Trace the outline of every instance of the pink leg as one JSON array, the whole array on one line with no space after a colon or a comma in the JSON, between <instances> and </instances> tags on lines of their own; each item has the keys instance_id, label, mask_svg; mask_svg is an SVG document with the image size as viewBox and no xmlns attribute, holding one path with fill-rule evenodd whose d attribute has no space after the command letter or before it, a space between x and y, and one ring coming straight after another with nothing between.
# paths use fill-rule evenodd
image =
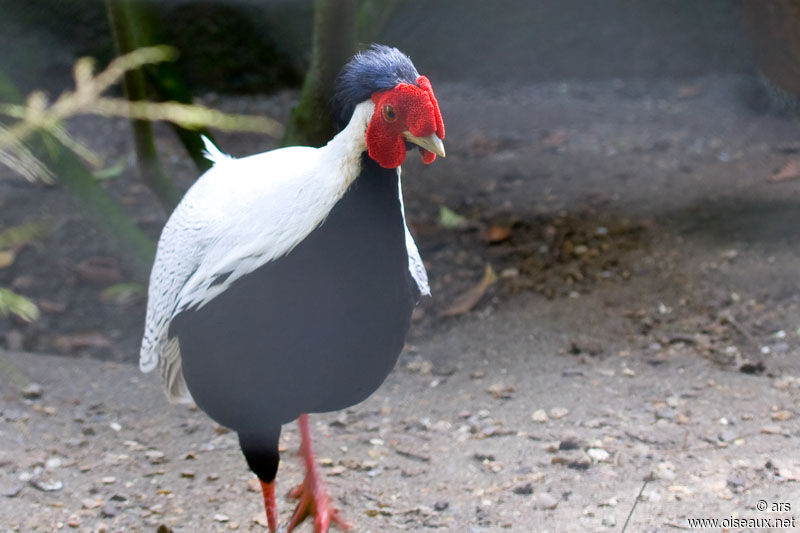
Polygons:
<instances>
[{"instance_id":1,"label":"pink leg","mask_svg":"<svg viewBox=\"0 0 800 533\"><path fill-rule=\"evenodd\" d=\"M287 528L287 533L291 533L308 515L314 515L314 533L327 533L332 521L347 531L351 527L339 514L327 492L326 488L319 475L313 455L308 418L308 414L303 414L297 419L301 434L301 442L300 453L305 463L306 471L303 483L290 492L291 497L301 499Z\"/></svg>"},{"instance_id":2,"label":"pink leg","mask_svg":"<svg viewBox=\"0 0 800 533\"><path fill-rule=\"evenodd\" d=\"M275 533L278 528L277 510L275 496L275 485L274 481L267 483L259 479L264 497L264 502L270 533Z\"/></svg>"}]
</instances>

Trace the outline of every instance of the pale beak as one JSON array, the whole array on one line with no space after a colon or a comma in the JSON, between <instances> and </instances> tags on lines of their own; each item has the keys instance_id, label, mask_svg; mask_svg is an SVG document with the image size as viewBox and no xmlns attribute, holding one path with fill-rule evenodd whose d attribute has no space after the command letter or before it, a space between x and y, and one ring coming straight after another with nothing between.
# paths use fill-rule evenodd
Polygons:
<instances>
[{"instance_id":1,"label":"pale beak","mask_svg":"<svg viewBox=\"0 0 800 533\"><path fill-rule=\"evenodd\" d=\"M442 141L435 133L427 137L419 137L415 136L408 131L404 131L403 134L408 141L417 145L443 158L446 156L444 146Z\"/></svg>"}]
</instances>

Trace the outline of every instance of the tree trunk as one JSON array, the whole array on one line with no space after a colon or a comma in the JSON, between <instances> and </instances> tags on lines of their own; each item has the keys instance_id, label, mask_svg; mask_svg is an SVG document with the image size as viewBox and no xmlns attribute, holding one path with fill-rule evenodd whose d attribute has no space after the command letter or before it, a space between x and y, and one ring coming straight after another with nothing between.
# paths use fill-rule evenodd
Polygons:
<instances>
[{"instance_id":1,"label":"tree trunk","mask_svg":"<svg viewBox=\"0 0 800 533\"><path fill-rule=\"evenodd\" d=\"M357 0L315 0L312 54L311 63L302 88L298 105L293 109L283 141L283 145L298 145L321 146L328 142L335 133L335 124L331 108L334 80L342 66L356 52L356 24Z\"/></svg>"},{"instance_id":2,"label":"tree trunk","mask_svg":"<svg viewBox=\"0 0 800 533\"><path fill-rule=\"evenodd\" d=\"M154 193L167 213L171 212L177 204L180 197L172 181L162 170L155 146L151 122L144 120L131 120L139 170L142 180ZM128 53L139 47L141 43L136 31L141 31L144 26L137 18L136 8L130 0L106 0L107 11L118 54ZM123 78L123 87L127 98L132 101L147 101L147 86L143 71L139 69L127 71Z\"/></svg>"},{"instance_id":3,"label":"tree trunk","mask_svg":"<svg viewBox=\"0 0 800 533\"><path fill-rule=\"evenodd\" d=\"M133 37L133 46L138 47L166 44L163 37L161 20L158 11L158 2L153 0L138 0L132 3L127 0L124 8L125 24ZM174 63L170 62L161 62L143 67L148 89L154 92L158 101L174 101L186 104L192 104L192 94L181 78ZM201 135L213 138L206 128L200 128L196 130L188 130L170 122L171 127L201 172L210 168L211 164L204 156L204 145ZM117 3L121 0L110 0Z\"/></svg>"},{"instance_id":4,"label":"tree trunk","mask_svg":"<svg viewBox=\"0 0 800 533\"><path fill-rule=\"evenodd\" d=\"M359 43L364 44L369 44L376 40L400 0L363 0L362 4L357 15L357 35Z\"/></svg>"}]
</instances>

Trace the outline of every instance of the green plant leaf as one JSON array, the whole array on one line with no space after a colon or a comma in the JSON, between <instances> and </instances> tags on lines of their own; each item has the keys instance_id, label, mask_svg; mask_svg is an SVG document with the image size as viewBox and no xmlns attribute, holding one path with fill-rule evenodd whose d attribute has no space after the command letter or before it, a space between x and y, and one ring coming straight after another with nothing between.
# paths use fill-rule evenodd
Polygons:
<instances>
[{"instance_id":1,"label":"green plant leaf","mask_svg":"<svg viewBox=\"0 0 800 533\"><path fill-rule=\"evenodd\" d=\"M103 180L108 179L115 178L122 174L126 167L126 163L125 158L113 165L93 172L92 171L92 175L98 180Z\"/></svg>"},{"instance_id":2,"label":"green plant leaf","mask_svg":"<svg viewBox=\"0 0 800 533\"><path fill-rule=\"evenodd\" d=\"M447 207L445 206L440 206L439 222L441 226L447 229L457 229L465 227L467 223L466 218L456 213Z\"/></svg>"},{"instance_id":3,"label":"green plant leaf","mask_svg":"<svg viewBox=\"0 0 800 533\"><path fill-rule=\"evenodd\" d=\"M40 311L33 301L6 288L0 287L0 316L7 316L13 314L26 321L31 322L37 320L40 315Z\"/></svg>"},{"instance_id":4,"label":"green plant leaf","mask_svg":"<svg viewBox=\"0 0 800 533\"><path fill-rule=\"evenodd\" d=\"M0 250L14 248L28 244L32 241L45 236L49 233L51 226L50 221L38 221L15 226L0 230Z\"/></svg>"},{"instance_id":5,"label":"green plant leaf","mask_svg":"<svg viewBox=\"0 0 800 533\"><path fill-rule=\"evenodd\" d=\"M118 283L108 287L100 293L100 299L105 302L114 303L120 305L125 305L133 303L145 297L146 293L145 287L141 284L132 282L126 283Z\"/></svg>"}]
</instances>

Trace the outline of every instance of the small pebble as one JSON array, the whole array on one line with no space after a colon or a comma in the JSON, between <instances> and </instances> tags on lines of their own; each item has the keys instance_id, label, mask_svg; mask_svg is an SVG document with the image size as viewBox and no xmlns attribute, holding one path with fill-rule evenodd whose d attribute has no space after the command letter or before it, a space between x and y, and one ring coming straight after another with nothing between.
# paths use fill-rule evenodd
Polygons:
<instances>
[{"instance_id":1,"label":"small pebble","mask_svg":"<svg viewBox=\"0 0 800 533\"><path fill-rule=\"evenodd\" d=\"M23 486L22 484L16 484L2 494L5 497L9 498L13 498L18 496L22 490Z\"/></svg>"},{"instance_id":2,"label":"small pebble","mask_svg":"<svg viewBox=\"0 0 800 533\"><path fill-rule=\"evenodd\" d=\"M786 421L792 417L792 413L787 410L779 410L772 413L771 416L772 420L777 421Z\"/></svg>"},{"instance_id":3,"label":"small pebble","mask_svg":"<svg viewBox=\"0 0 800 533\"><path fill-rule=\"evenodd\" d=\"M618 505L618 501L616 497L613 497L608 500L597 505L600 507L615 507Z\"/></svg>"},{"instance_id":4,"label":"small pebble","mask_svg":"<svg viewBox=\"0 0 800 533\"><path fill-rule=\"evenodd\" d=\"M656 419L672 420L675 419L678 413L674 408L664 405L655 408L655 415Z\"/></svg>"},{"instance_id":5,"label":"small pebble","mask_svg":"<svg viewBox=\"0 0 800 533\"><path fill-rule=\"evenodd\" d=\"M591 459L595 462L604 462L609 460L610 456L609 452L602 448L588 448L587 453Z\"/></svg>"},{"instance_id":6,"label":"small pebble","mask_svg":"<svg viewBox=\"0 0 800 533\"><path fill-rule=\"evenodd\" d=\"M146 457L151 464L159 464L165 462L165 456L164 452L156 450L149 450L144 453Z\"/></svg>"},{"instance_id":7,"label":"small pebble","mask_svg":"<svg viewBox=\"0 0 800 533\"><path fill-rule=\"evenodd\" d=\"M565 451L573 450L581 448L581 441L576 437L567 437L558 442L558 450Z\"/></svg>"},{"instance_id":8,"label":"small pebble","mask_svg":"<svg viewBox=\"0 0 800 533\"><path fill-rule=\"evenodd\" d=\"M554 419L559 419L564 417L569 414L569 409L562 407L556 407L549 410L549 416Z\"/></svg>"},{"instance_id":9,"label":"small pebble","mask_svg":"<svg viewBox=\"0 0 800 533\"><path fill-rule=\"evenodd\" d=\"M47 492L53 492L60 491L63 487L63 483L58 480L42 480L39 476L35 476L29 480L29 484L40 491Z\"/></svg>"},{"instance_id":10,"label":"small pebble","mask_svg":"<svg viewBox=\"0 0 800 533\"><path fill-rule=\"evenodd\" d=\"M230 521L230 517L226 515L221 513L218 513L213 516L213 520L223 523Z\"/></svg>"},{"instance_id":11,"label":"small pebble","mask_svg":"<svg viewBox=\"0 0 800 533\"><path fill-rule=\"evenodd\" d=\"M27 399L36 399L41 398L43 393L43 389L41 385L34 382L30 382L24 387L20 391L22 396Z\"/></svg>"},{"instance_id":12,"label":"small pebble","mask_svg":"<svg viewBox=\"0 0 800 533\"><path fill-rule=\"evenodd\" d=\"M544 423L550 419L544 409L538 409L532 413L531 417L533 421L539 423Z\"/></svg>"},{"instance_id":13,"label":"small pebble","mask_svg":"<svg viewBox=\"0 0 800 533\"><path fill-rule=\"evenodd\" d=\"M81 500L82 507L86 509L94 509L101 506L103 502L102 499L96 498L89 498Z\"/></svg>"},{"instance_id":14,"label":"small pebble","mask_svg":"<svg viewBox=\"0 0 800 533\"><path fill-rule=\"evenodd\" d=\"M674 464L665 461L658 464L654 472L654 476L658 479L667 480L674 480L676 477Z\"/></svg>"},{"instance_id":15,"label":"small pebble","mask_svg":"<svg viewBox=\"0 0 800 533\"><path fill-rule=\"evenodd\" d=\"M516 494L523 495L528 495L533 494L534 491L533 484L529 482L523 485L518 485L511 490Z\"/></svg>"},{"instance_id":16,"label":"small pebble","mask_svg":"<svg viewBox=\"0 0 800 533\"><path fill-rule=\"evenodd\" d=\"M346 470L344 466L338 465L325 471L328 476L337 476L343 474Z\"/></svg>"},{"instance_id":17,"label":"small pebble","mask_svg":"<svg viewBox=\"0 0 800 533\"><path fill-rule=\"evenodd\" d=\"M674 395L670 395L666 400L667 405L672 408L677 408L679 405L680 400L678 396Z\"/></svg>"},{"instance_id":18,"label":"small pebble","mask_svg":"<svg viewBox=\"0 0 800 533\"><path fill-rule=\"evenodd\" d=\"M661 496L659 492L655 490L650 490L643 493L643 500L650 502L655 503L661 500Z\"/></svg>"},{"instance_id":19,"label":"small pebble","mask_svg":"<svg viewBox=\"0 0 800 533\"><path fill-rule=\"evenodd\" d=\"M726 484L730 489L739 491L745 484L745 480L740 475L736 474L732 474L727 478Z\"/></svg>"},{"instance_id":20,"label":"small pebble","mask_svg":"<svg viewBox=\"0 0 800 533\"><path fill-rule=\"evenodd\" d=\"M558 505L558 500L553 496L549 493L538 493L535 498L536 507L540 509L550 510L555 509Z\"/></svg>"},{"instance_id":21,"label":"small pebble","mask_svg":"<svg viewBox=\"0 0 800 533\"><path fill-rule=\"evenodd\" d=\"M101 516L105 518L112 518L118 514L118 510L116 506L110 503L107 503L102 506L101 511Z\"/></svg>"}]
</instances>

